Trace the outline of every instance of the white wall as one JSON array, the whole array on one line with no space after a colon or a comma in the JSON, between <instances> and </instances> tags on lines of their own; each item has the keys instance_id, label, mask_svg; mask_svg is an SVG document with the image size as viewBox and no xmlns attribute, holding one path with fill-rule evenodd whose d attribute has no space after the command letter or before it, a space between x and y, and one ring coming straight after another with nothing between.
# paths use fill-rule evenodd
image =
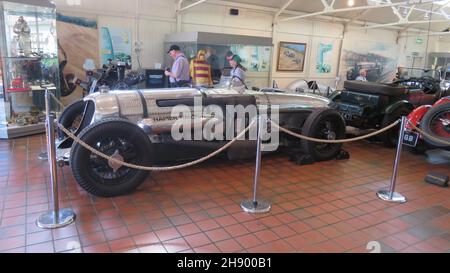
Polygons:
<instances>
[{"instance_id":1,"label":"white wall","mask_svg":"<svg viewBox=\"0 0 450 273\"><path fill-rule=\"evenodd\" d=\"M182 31L199 31L267 37L274 37L273 63L271 74L254 81L267 82L266 78L272 77L280 87L285 87L295 80L302 79L317 80L321 83L328 84L333 84L337 75L337 71L329 75L317 75L314 71L317 47L320 41L332 42L336 47L340 48L343 41L373 41L391 43L398 43L399 64L408 65L407 52L427 52L425 45L415 45L415 39L398 38L397 31L374 29L364 31L350 28L343 36L344 26L340 23L336 23L306 20L300 20L284 22L275 26L276 32L272 32L272 25L273 15L265 11L240 8L240 15L236 17L228 14L229 7L203 3L183 13L182 18ZM165 52L163 46L164 34L176 32L176 0L95 0L81 0L81 6L69 6L66 0L54 0L58 9L67 14L78 12L82 12L96 15L100 27L105 26L125 26L133 29L133 40L138 39L143 42L142 63L143 67L153 67L155 63L162 63ZM300 42L308 43L305 64L304 72L280 72L276 71L278 48L279 41ZM428 45L428 52L439 51L450 52L450 43L432 39ZM339 61L340 50L336 50L333 60L333 65L337 68ZM132 59L136 66L136 58Z\"/></svg>"}]
</instances>

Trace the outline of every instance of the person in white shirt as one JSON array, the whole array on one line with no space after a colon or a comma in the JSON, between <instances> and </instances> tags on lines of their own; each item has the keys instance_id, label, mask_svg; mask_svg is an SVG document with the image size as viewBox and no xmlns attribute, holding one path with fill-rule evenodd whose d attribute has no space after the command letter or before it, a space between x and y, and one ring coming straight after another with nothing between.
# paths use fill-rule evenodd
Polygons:
<instances>
[{"instance_id":1,"label":"person in white shirt","mask_svg":"<svg viewBox=\"0 0 450 273\"><path fill-rule=\"evenodd\" d=\"M365 69L361 69L359 72L359 76L354 80L359 81L367 82L367 71Z\"/></svg>"}]
</instances>

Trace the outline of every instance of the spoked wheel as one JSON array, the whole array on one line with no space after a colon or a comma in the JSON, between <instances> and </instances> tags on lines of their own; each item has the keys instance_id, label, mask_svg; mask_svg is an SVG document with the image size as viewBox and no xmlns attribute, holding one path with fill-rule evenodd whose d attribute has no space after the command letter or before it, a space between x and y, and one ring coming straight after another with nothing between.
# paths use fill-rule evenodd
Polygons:
<instances>
[{"instance_id":1,"label":"spoked wheel","mask_svg":"<svg viewBox=\"0 0 450 273\"><path fill-rule=\"evenodd\" d=\"M424 116L421 122L420 126L423 131L428 134L443 141L450 142L450 102L448 102L431 108ZM431 145L437 147L448 147L449 145L436 141L426 136L423 136L426 142Z\"/></svg>"},{"instance_id":2,"label":"spoked wheel","mask_svg":"<svg viewBox=\"0 0 450 273\"><path fill-rule=\"evenodd\" d=\"M123 195L132 192L144 181L149 172L126 167L111 160L107 160L100 157L78 144L74 144L71 155L71 166L75 177L80 186L93 195L107 197ZM136 165L150 166L152 153L151 148L151 144L146 134L137 126L130 122L120 119L107 119L101 122L96 123L86 128L80 133L79 138L97 150L115 159L128 163Z\"/></svg>"},{"instance_id":3,"label":"spoked wheel","mask_svg":"<svg viewBox=\"0 0 450 273\"><path fill-rule=\"evenodd\" d=\"M303 135L319 139L331 140L344 139L345 135L345 122L340 114L336 110L330 109L317 109L309 115L302 129L302 133ZM323 161L335 158L341 150L343 144L337 144L319 143L302 140L302 151L312 156L315 161Z\"/></svg>"}]
</instances>

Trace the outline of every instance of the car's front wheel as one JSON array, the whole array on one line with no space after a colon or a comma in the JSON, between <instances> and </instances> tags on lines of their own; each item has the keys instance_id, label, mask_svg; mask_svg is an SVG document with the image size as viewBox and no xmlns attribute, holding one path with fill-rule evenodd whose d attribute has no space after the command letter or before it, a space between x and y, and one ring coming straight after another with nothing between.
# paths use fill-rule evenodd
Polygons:
<instances>
[{"instance_id":1,"label":"car's front wheel","mask_svg":"<svg viewBox=\"0 0 450 273\"><path fill-rule=\"evenodd\" d=\"M88 192L96 196L109 197L124 195L133 191L146 179L149 172L130 168L117 164L113 161L104 159L87 150L79 144L75 143L72 148L70 162L73 173L80 186ZM95 149L107 155L130 164L149 166L153 163L151 144L147 135L136 125L126 120L115 118L102 121L91 125L86 128L79 134L79 138Z\"/></svg>"},{"instance_id":2,"label":"car's front wheel","mask_svg":"<svg viewBox=\"0 0 450 273\"><path fill-rule=\"evenodd\" d=\"M330 140L345 139L345 131L346 127L345 122L339 112L333 109L328 109L324 108L315 110L309 115L302 128L302 134L305 136L321 139ZM330 160L336 157L341 150L343 144L337 144L319 143L302 140L302 149L304 153L308 154L316 161L321 161Z\"/></svg>"},{"instance_id":3,"label":"car's front wheel","mask_svg":"<svg viewBox=\"0 0 450 273\"><path fill-rule=\"evenodd\" d=\"M398 120L402 118L402 116L408 116L411 111L412 110L405 106L402 106L397 109L391 113L385 115L382 122L381 127L384 128L392 124ZM399 136L400 128L400 124L398 124L398 125L391 129L381 135L381 139L386 147L392 148L397 146Z\"/></svg>"}]
</instances>

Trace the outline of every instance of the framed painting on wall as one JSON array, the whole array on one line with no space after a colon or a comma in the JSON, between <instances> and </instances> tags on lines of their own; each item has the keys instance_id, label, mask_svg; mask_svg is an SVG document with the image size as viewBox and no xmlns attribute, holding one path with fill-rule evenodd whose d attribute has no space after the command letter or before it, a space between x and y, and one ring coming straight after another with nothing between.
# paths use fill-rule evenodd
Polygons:
<instances>
[{"instance_id":1,"label":"framed painting on wall","mask_svg":"<svg viewBox=\"0 0 450 273\"><path fill-rule=\"evenodd\" d=\"M306 51L306 44L304 43L280 42L279 47L278 62L277 67L277 71L282 71L303 72L304 68L305 59Z\"/></svg>"}]
</instances>

